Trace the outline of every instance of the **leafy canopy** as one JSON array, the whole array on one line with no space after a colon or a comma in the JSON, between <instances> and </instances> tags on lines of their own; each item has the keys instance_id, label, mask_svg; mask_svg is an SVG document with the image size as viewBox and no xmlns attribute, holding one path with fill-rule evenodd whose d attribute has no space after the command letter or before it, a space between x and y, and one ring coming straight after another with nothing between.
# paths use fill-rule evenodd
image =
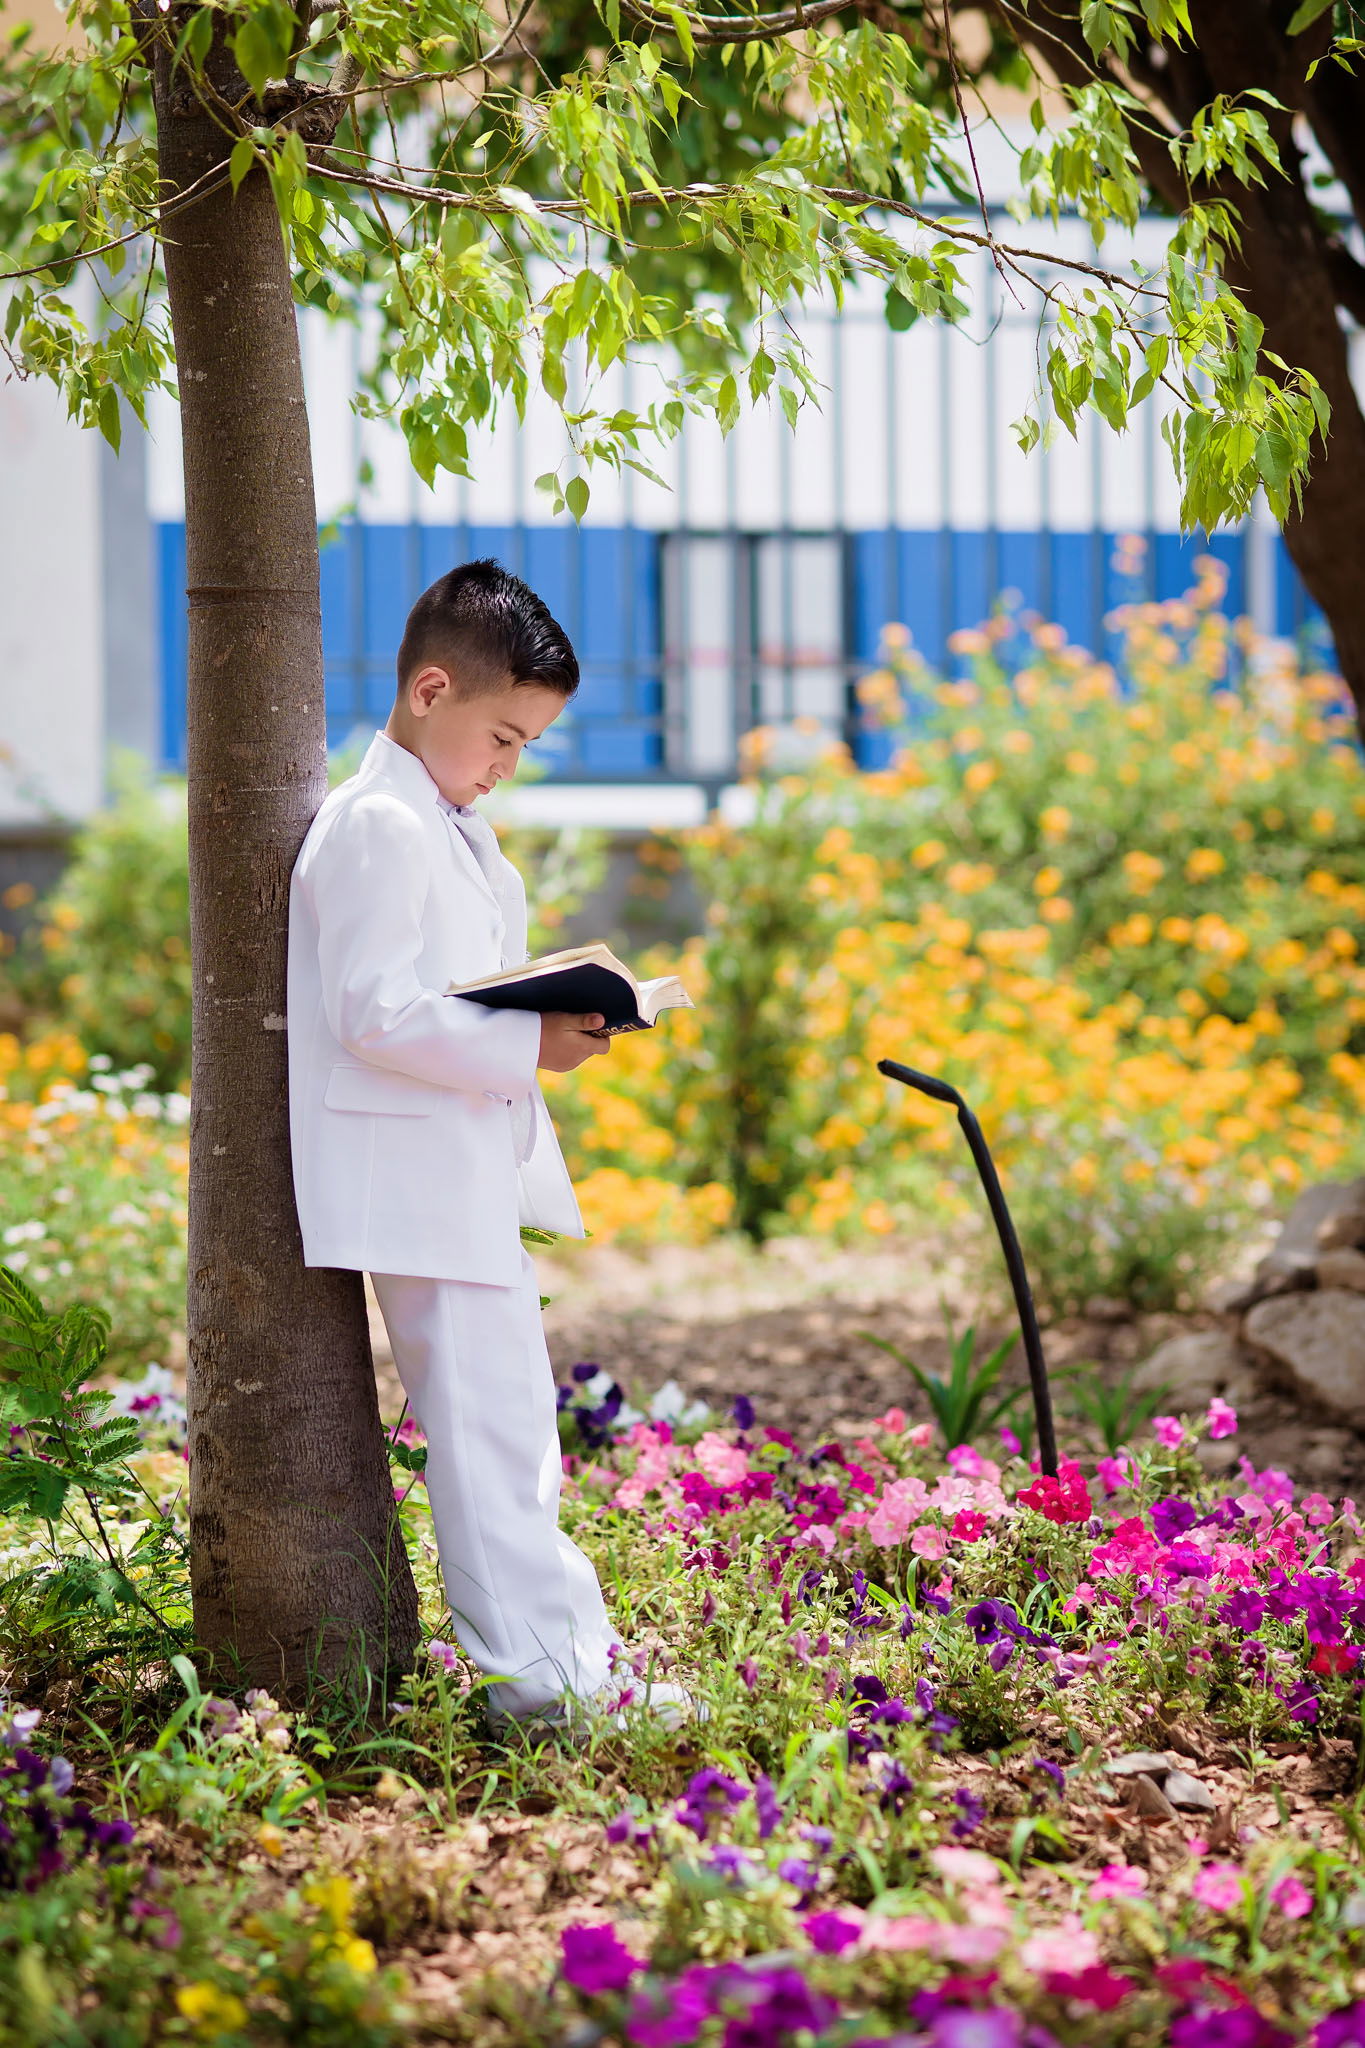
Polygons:
<instances>
[{"instance_id":1,"label":"leafy canopy","mask_svg":"<svg viewBox=\"0 0 1365 2048\"><path fill-rule=\"evenodd\" d=\"M0 273L9 277L3 339L15 368L57 381L73 415L118 442L120 391L141 417L150 391L174 386L174 349L157 266L160 240L207 189L271 178L301 302L354 321L370 308L362 411L399 422L419 474L468 473L471 430L541 387L563 412L572 453L564 469L540 480L555 506L582 517L593 463L648 470L646 444L676 435L689 411L732 427L743 403L776 399L790 421L819 391L800 339L801 306L840 300L857 280L882 289L892 326L967 313L966 258L987 248L1008 290L1040 311L1039 390L1015 431L1025 449L1094 408L1116 430L1160 386L1175 402L1165 426L1189 525L1242 516L1262 486L1277 516L1292 509L1328 406L1312 377L1262 353L1262 327L1221 276L1239 230L1232 205L1189 198L1158 267L1111 269L1003 237L979 194L949 11L918 0L818 0L789 10L706 12L650 0L485 5L482 0L366 0L326 10L274 0L72 0L68 48L38 52L22 28L0 50ZM1033 89L1033 144L1020 155L1017 215L1056 223L1064 209L1087 220L1098 251L1107 228L1135 225L1146 194L1127 123L1134 103L1110 81L1065 90L1066 118L1054 124L1022 50L1004 48L1000 64ZM1169 147L1189 191L1216 172L1246 183L1282 176L1263 92L1212 103ZM163 119L201 111L222 130L222 161L197 190L167 191L159 173L151 66L170 65ZM1091 50L1121 55L1138 33L1175 46L1191 33L1185 0L1090 0L1083 23ZM649 400L624 404L609 372L630 360ZM82 264L95 271L97 294L72 289Z\"/></svg>"}]
</instances>

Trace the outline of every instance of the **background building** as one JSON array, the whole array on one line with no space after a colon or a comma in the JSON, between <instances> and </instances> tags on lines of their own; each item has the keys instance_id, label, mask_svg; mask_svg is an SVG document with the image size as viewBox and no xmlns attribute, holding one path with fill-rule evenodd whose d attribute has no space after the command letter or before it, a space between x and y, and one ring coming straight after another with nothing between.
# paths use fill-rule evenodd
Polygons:
<instances>
[{"instance_id":1,"label":"background building","mask_svg":"<svg viewBox=\"0 0 1365 2048\"><path fill-rule=\"evenodd\" d=\"M565 457L564 430L547 400L475 440L472 480L419 482L397 431L358 420L351 407L363 336L305 314L303 332L319 501L329 742L343 747L384 720L392 695L394 654L410 602L435 575L465 557L492 553L533 582L571 633L585 668L581 695L539 755L546 779L516 799L521 814L634 829L696 818L734 774L739 736L752 724L791 724L846 737L867 762L882 742L859 729L853 685L875 663L882 628L899 621L932 665L948 662L950 634L982 620L1006 592L1091 648L1103 646L1111 607L1135 595L1173 596L1188 585L1192 558L1209 544L1229 567L1229 605L1273 635L1296 635L1311 623L1302 593L1274 526L1257 520L1208 541L1179 535L1178 498L1153 401L1122 438L1092 420L1026 459L1009 430L1032 396L1039 358L1038 307L1009 298L985 256L973 260L973 317L959 329L927 321L893 334L877 293L799 316L823 396L789 432L776 406L745 415L731 436L690 420L675 445L649 455L668 486L596 472L586 520L552 519L534 480ZM184 765L184 525L175 405L158 404L149 436L131 424L120 457L68 424L48 387L11 381L0 390L0 886L49 867L67 830L101 803L112 749L130 747L165 770ZM1106 263L1159 256L1163 227L1149 222L1128 247L1111 238ZM1113 541L1123 532L1146 538L1141 580L1119 581ZM648 403L648 370L609 379L606 402ZM1065 254L1090 253L1082 224L1064 220L1055 245Z\"/></svg>"}]
</instances>

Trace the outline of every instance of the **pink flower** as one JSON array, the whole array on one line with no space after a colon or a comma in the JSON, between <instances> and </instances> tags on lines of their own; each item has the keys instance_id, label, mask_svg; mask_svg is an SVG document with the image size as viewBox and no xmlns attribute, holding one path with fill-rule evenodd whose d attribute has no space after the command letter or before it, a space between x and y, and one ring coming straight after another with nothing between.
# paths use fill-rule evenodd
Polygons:
<instances>
[{"instance_id":1,"label":"pink flower","mask_svg":"<svg viewBox=\"0 0 1365 2048\"><path fill-rule=\"evenodd\" d=\"M923 1480L911 1478L892 1481L886 1486L880 1499L868 1519L867 1532L871 1541L880 1547L891 1547L904 1542L914 1521L923 1508L928 1496Z\"/></svg>"},{"instance_id":2,"label":"pink flower","mask_svg":"<svg viewBox=\"0 0 1365 2048\"><path fill-rule=\"evenodd\" d=\"M1083 1972L1100 1964L1100 1956L1097 1938L1084 1928L1078 1914L1068 1912L1054 1928L1043 1929L1020 1944L1019 1956L1024 1967L1036 1975L1045 1977L1055 1973Z\"/></svg>"},{"instance_id":3,"label":"pink flower","mask_svg":"<svg viewBox=\"0 0 1365 2048\"><path fill-rule=\"evenodd\" d=\"M1238 1418L1235 1410L1222 1398L1216 1396L1211 1399L1205 1417L1210 1438L1221 1439L1236 1433L1238 1426Z\"/></svg>"},{"instance_id":4,"label":"pink flower","mask_svg":"<svg viewBox=\"0 0 1365 2048\"><path fill-rule=\"evenodd\" d=\"M1089 1898L1096 1903L1114 1899L1139 1897L1145 1890L1148 1883L1147 1873L1141 1868L1124 1863L1111 1863L1103 1867L1089 1887Z\"/></svg>"},{"instance_id":5,"label":"pink flower","mask_svg":"<svg viewBox=\"0 0 1365 2048\"><path fill-rule=\"evenodd\" d=\"M915 1426L906 1432L907 1441L916 1448L925 1448L931 1443L933 1435L933 1426L927 1422Z\"/></svg>"},{"instance_id":6,"label":"pink flower","mask_svg":"<svg viewBox=\"0 0 1365 2048\"><path fill-rule=\"evenodd\" d=\"M460 1654L456 1646L438 1639L432 1639L428 1645L428 1652L433 1662L447 1673L453 1673L457 1668Z\"/></svg>"},{"instance_id":7,"label":"pink flower","mask_svg":"<svg viewBox=\"0 0 1365 2048\"><path fill-rule=\"evenodd\" d=\"M704 1433L694 1448L694 1455L697 1466L714 1485L724 1490L741 1485L749 1472L749 1462L747 1454L715 1431Z\"/></svg>"},{"instance_id":8,"label":"pink flower","mask_svg":"<svg viewBox=\"0 0 1365 2048\"><path fill-rule=\"evenodd\" d=\"M985 1531L987 1524L985 1515L973 1510L963 1510L956 1515L951 1526L951 1536L955 1541L976 1542Z\"/></svg>"},{"instance_id":9,"label":"pink flower","mask_svg":"<svg viewBox=\"0 0 1365 2048\"><path fill-rule=\"evenodd\" d=\"M1095 1595L1094 1587L1083 1581L1076 1586L1075 1590L1063 1604L1063 1612L1074 1613L1083 1607L1088 1607L1094 1605Z\"/></svg>"},{"instance_id":10,"label":"pink flower","mask_svg":"<svg viewBox=\"0 0 1365 2048\"><path fill-rule=\"evenodd\" d=\"M1153 1432L1160 1444L1167 1449L1177 1449L1185 1440L1186 1432L1183 1424L1178 1418L1171 1416L1155 1416L1152 1424Z\"/></svg>"},{"instance_id":11,"label":"pink flower","mask_svg":"<svg viewBox=\"0 0 1365 2048\"><path fill-rule=\"evenodd\" d=\"M874 1915L867 1920L863 1933L861 1945L863 1949L890 1951L915 1950L932 1951L936 1949L943 1924L923 1915L898 1916L894 1917Z\"/></svg>"},{"instance_id":12,"label":"pink flower","mask_svg":"<svg viewBox=\"0 0 1365 2048\"><path fill-rule=\"evenodd\" d=\"M1243 1874L1238 1866L1227 1863L1214 1863L1206 1866L1197 1873L1192 1888L1194 1898L1213 1912L1232 1913L1243 1905L1245 1887Z\"/></svg>"},{"instance_id":13,"label":"pink flower","mask_svg":"<svg viewBox=\"0 0 1365 2048\"><path fill-rule=\"evenodd\" d=\"M1283 1877L1271 1887L1269 1895L1271 1903L1281 1912L1286 1919L1295 1920L1305 1917L1312 1911L1312 1896L1297 1875L1291 1872Z\"/></svg>"},{"instance_id":14,"label":"pink flower","mask_svg":"<svg viewBox=\"0 0 1365 2048\"><path fill-rule=\"evenodd\" d=\"M969 1479L985 1476L986 1462L975 1448L968 1444L958 1444L947 1451L947 1463L952 1470ZM999 1477L997 1466L995 1476Z\"/></svg>"},{"instance_id":15,"label":"pink flower","mask_svg":"<svg viewBox=\"0 0 1365 2048\"><path fill-rule=\"evenodd\" d=\"M1096 1469L1096 1477L1107 1496L1135 1484L1139 1475L1136 1463L1129 1453L1121 1452L1116 1456L1099 1459Z\"/></svg>"},{"instance_id":16,"label":"pink flower","mask_svg":"<svg viewBox=\"0 0 1365 2048\"><path fill-rule=\"evenodd\" d=\"M1088 1521L1094 1510L1092 1500L1083 1477L1074 1469L1056 1477L1041 1476L1016 1496L1018 1504L1031 1508L1053 1523L1060 1525Z\"/></svg>"},{"instance_id":17,"label":"pink flower","mask_svg":"<svg viewBox=\"0 0 1365 2048\"><path fill-rule=\"evenodd\" d=\"M941 1845L930 1851L930 1859L942 1876L974 1890L998 1890L1001 1882L1001 1873L993 1858L981 1851L949 1845Z\"/></svg>"},{"instance_id":18,"label":"pink flower","mask_svg":"<svg viewBox=\"0 0 1365 2048\"><path fill-rule=\"evenodd\" d=\"M571 1987L588 1995L621 1990L645 1964L632 1954L619 1939L610 1923L599 1923L578 1923L566 1927L561 1933L562 1975Z\"/></svg>"},{"instance_id":19,"label":"pink flower","mask_svg":"<svg viewBox=\"0 0 1365 2048\"><path fill-rule=\"evenodd\" d=\"M948 1541L941 1527L936 1524L923 1524L916 1528L910 1542L911 1552L920 1557L933 1562L947 1555Z\"/></svg>"},{"instance_id":20,"label":"pink flower","mask_svg":"<svg viewBox=\"0 0 1365 2048\"><path fill-rule=\"evenodd\" d=\"M1325 1527L1334 1520L1336 1511L1331 1501L1318 1492L1305 1497L1300 1506L1300 1511L1305 1520L1310 1524L1317 1527Z\"/></svg>"},{"instance_id":21,"label":"pink flower","mask_svg":"<svg viewBox=\"0 0 1365 2048\"><path fill-rule=\"evenodd\" d=\"M902 1434L905 1430L907 1417L903 1409L893 1406L875 1420L874 1426L894 1434Z\"/></svg>"}]
</instances>

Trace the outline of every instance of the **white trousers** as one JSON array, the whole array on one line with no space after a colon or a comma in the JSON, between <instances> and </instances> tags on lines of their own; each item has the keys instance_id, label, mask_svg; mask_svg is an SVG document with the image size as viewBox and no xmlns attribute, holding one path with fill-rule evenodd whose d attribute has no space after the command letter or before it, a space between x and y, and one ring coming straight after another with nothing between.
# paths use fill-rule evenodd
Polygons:
<instances>
[{"instance_id":1,"label":"white trousers","mask_svg":"<svg viewBox=\"0 0 1365 2048\"><path fill-rule=\"evenodd\" d=\"M426 1482L444 1584L458 1641L471 1660L489 1677L488 1704L496 1712L519 1716L535 1712L566 1692L587 1696L609 1683L611 1651L620 1639L607 1616L596 1572L586 1556L558 1527L561 1473L554 1380L543 1331L535 1269L523 1250L521 1285L504 1287L421 1277L371 1274L401 1383L427 1444Z\"/></svg>"}]
</instances>

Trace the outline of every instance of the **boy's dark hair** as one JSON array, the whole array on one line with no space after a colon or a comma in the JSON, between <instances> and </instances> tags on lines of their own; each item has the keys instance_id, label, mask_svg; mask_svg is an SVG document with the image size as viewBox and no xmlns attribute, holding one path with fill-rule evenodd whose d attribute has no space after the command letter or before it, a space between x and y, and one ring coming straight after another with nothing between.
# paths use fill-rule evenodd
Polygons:
<instances>
[{"instance_id":1,"label":"boy's dark hair","mask_svg":"<svg viewBox=\"0 0 1365 2048\"><path fill-rule=\"evenodd\" d=\"M579 686L579 665L567 635L528 585L489 557L464 564L442 576L422 594L410 612L396 660L400 694L420 668L433 664L449 671L458 697L470 696L510 686L537 684L571 698Z\"/></svg>"}]
</instances>

